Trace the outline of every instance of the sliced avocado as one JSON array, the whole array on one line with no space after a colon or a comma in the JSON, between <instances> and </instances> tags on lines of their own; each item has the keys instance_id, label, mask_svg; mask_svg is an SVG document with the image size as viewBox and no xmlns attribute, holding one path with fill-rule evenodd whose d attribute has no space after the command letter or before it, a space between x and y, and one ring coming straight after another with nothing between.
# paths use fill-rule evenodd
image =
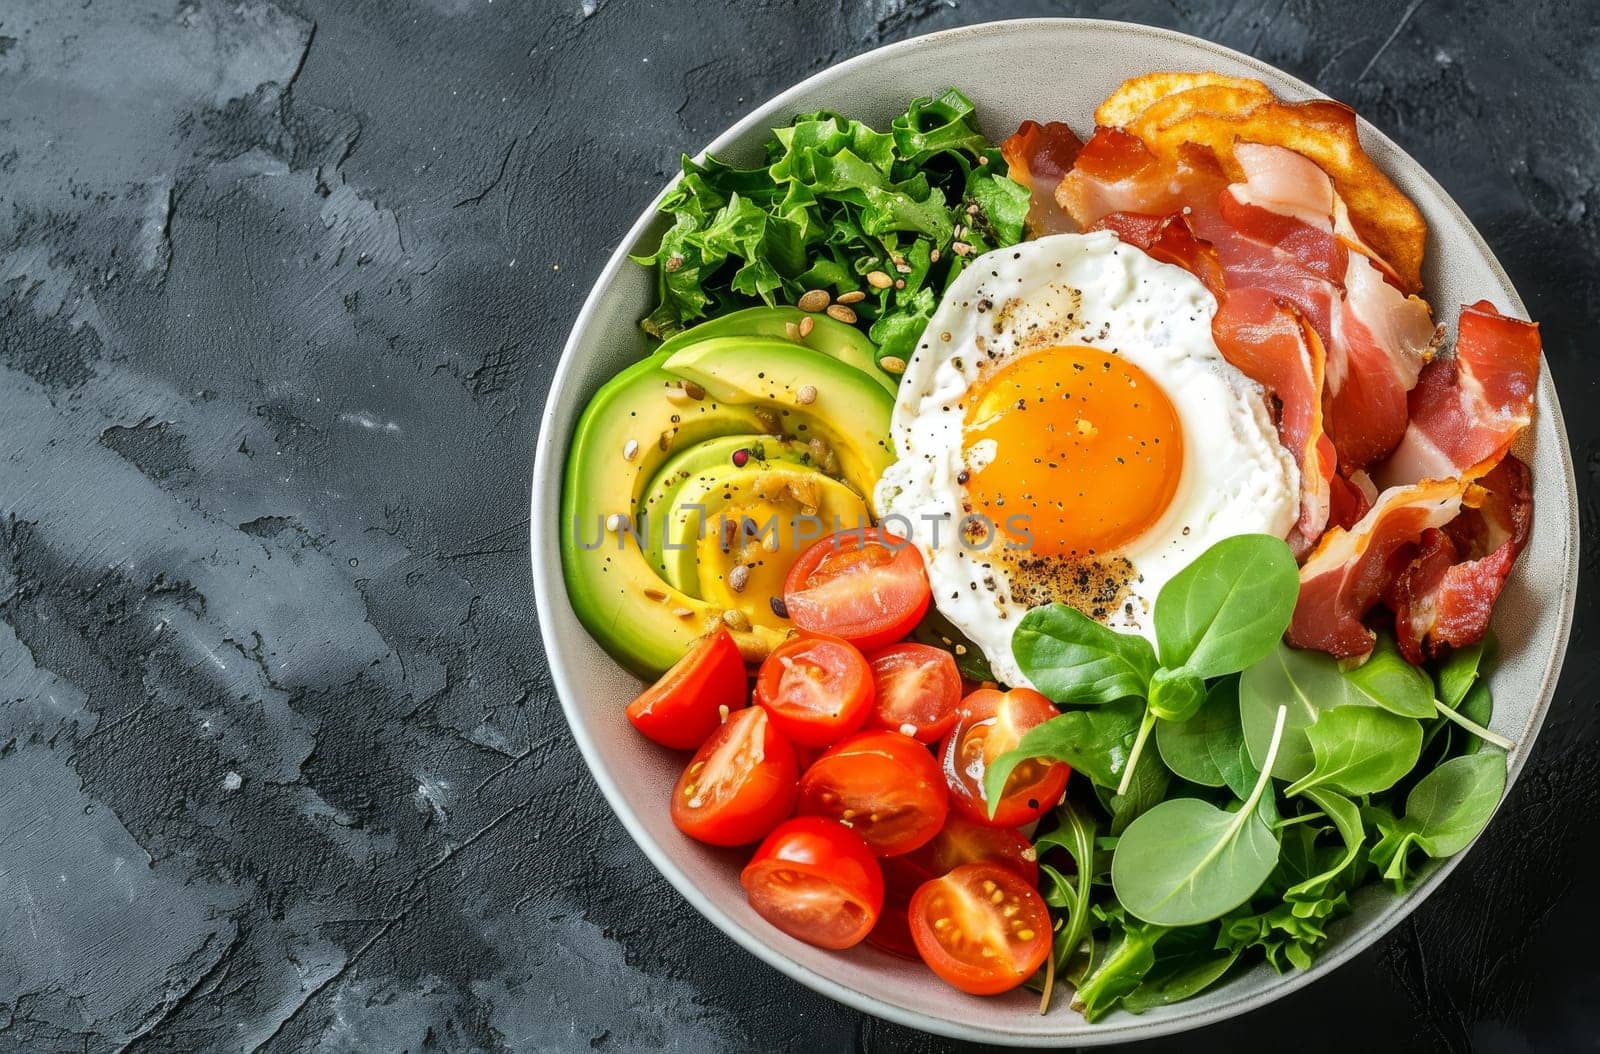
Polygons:
<instances>
[{"instance_id":1,"label":"sliced avocado","mask_svg":"<svg viewBox=\"0 0 1600 1054\"><path fill-rule=\"evenodd\" d=\"M633 515L645 485L671 454L722 435L764 431L756 406L722 404L712 399L683 400L681 379L661 369L663 357L653 356L626 369L602 387L586 409L574 433L567 460L561 515L563 572L574 610L591 634L622 664L643 675L655 675L674 664L697 638L720 622L723 610L672 588L660 578L639 547ZM783 635L758 626L752 633L735 633L743 648L753 655L765 654ZM607 530L607 520L616 514L628 519L628 531Z\"/></svg>"},{"instance_id":2,"label":"sliced avocado","mask_svg":"<svg viewBox=\"0 0 1600 1054\"><path fill-rule=\"evenodd\" d=\"M852 488L815 470L781 466L753 474L706 496L706 530L697 536L693 520L683 526L683 550L677 550L677 568L667 564L667 577L694 582L698 594L714 605L736 605L747 597L783 597L785 580L797 556L818 538L867 523L867 505ZM782 631L790 624L768 603L741 604L752 624ZM739 567L742 580L734 590L733 575ZM724 535L725 525L734 525L734 531Z\"/></svg>"},{"instance_id":3,"label":"sliced avocado","mask_svg":"<svg viewBox=\"0 0 1600 1054\"><path fill-rule=\"evenodd\" d=\"M766 337L794 341L788 336L790 324L797 327L808 317L812 323L809 333L800 339L801 343L860 370L881 385L892 395L897 392L898 380L877 367L877 349L861 330L823 315L804 312L789 306L747 308L703 322L670 338L655 351L659 355L670 355L692 344L719 337Z\"/></svg>"},{"instance_id":4,"label":"sliced avocado","mask_svg":"<svg viewBox=\"0 0 1600 1054\"><path fill-rule=\"evenodd\" d=\"M666 543L662 554L665 580L686 593L728 605L739 604L743 596L779 596L790 564L810 542L835 532L834 524L847 529L866 525L867 512L864 500L845 484L829 478L811 468L792 464L769 463L698 476L680 490L681 505L666 518ZM768 605L742 605L753 622L783 627ZM729 571L742 563L746 568L747 582L737 591L725 585Z\"/></svg>"},{"instance_id":5,"label":"sliced avocado","mask_svg":"<svg viewBox=\"0 0 1600 1054\"><path fill-rule=\"evenodd\" d=\"M680 349L667 359L665 369L703 387L708 397L724 405L754 408L776 418L777 430L800 439L822 438L838 459L843 478L873 483L895 459L888 440L894 396L860 371L815 351L781 339L729 337L708 339Z\"/></svg>"},{"instance_id":6,"label":"sliced avocado","mask_svg":"<svg viewBox=\"0 0 1600 1054\"><path fill-rule=\"evenodd\" d=\"M669 519L677 519L686 504L692 504L692 499L680 497L685 488L740 468L759 469L766 463L804 464L811 459L806 443L767 434L749 433L721 437L699 443L671 456L659 469L646 487L637 508L644 529L642 538L647 556L654 567L664 572L663 543L668 533L666 526ZM745 466L737 465L734 456L743 451ZM698 596L698 590L688 590Z\"/></svg>"}]
</instances>

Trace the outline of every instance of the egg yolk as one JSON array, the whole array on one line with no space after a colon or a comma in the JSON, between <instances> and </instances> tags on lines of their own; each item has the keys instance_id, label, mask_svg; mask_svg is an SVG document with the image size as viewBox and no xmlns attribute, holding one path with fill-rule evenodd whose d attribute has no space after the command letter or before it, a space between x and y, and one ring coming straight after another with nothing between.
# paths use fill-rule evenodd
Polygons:
<instances>
[{"instance_id":1,"label":"egg yolk","mask_svg":"<svg viewBox=\"0 0 1600 1054\"><path fill-rule=\"evenodd\" d=\"M1083 346L1049 348L1019 356L980 379L966 396L963 482L974 514L986 515L997 535L1038 555L1081 557L1113 552L1154 526L1171 501L1178 485L1183 454L1181 425L1170 399L1143 371L1116 355Z\"/></svg>"}]
</instances>

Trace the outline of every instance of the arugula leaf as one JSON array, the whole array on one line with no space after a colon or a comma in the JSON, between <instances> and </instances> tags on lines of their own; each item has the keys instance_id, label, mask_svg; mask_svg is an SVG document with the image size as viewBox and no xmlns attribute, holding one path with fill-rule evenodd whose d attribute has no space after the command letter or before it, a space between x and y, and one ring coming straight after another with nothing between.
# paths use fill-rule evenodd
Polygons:
<instances>
[{"instance_id":1,"label":"arugula leaf","mask_svg":"<svg viewBox=\"0 0 1600 1054\"><path fill-rule=\"evenodd\" d=\"M1100 1020L1118 1006L1122 999L1135 990L1155 963L1154 947L1167 929L1131 918L1117 905L1096 911L1109 928L1110 934L1103 949L1097 947L1091 969L1078 985L1072 1005L1091 1023Z\"/></svg>"},{"instance_id":2,"label":"arugula leaf","mask_svg":"<svg viewBox=\"0 0 1600 1054\"><path fill-rule=\"evenodd\" d=\"M1444 859L1468 847L1487 824L1503 796L1506 778L1506 754L1496 748L1486 748L1478 753L1452 758L1424 777L1407 796L1404 816L1396 819L1377 810L1373 814L1381 836L1368 855L1383 876L1401 890L1410 881L1408 858L1414 848L1435 859Z\"/></svg>"},{"instance_id":3,"label":"arugula leaf","mask_svg":"<svg viewBox=\"0 0 1600 1054\"><path fill-rule=\"evenodd\" d=\"M1040 863L1041 872L1051 882L1052 890L1045 895L1048 904L1067 911L1067 919L1057 930L1053 944L1053 975L1065 975L1073 958L1090 933L1092 909L1090 898L1094 877L1095 822L1092 818L1069 798L1056 812L1060 824L1055 829L1035 842L1035 848L1042 857L1050 848L1060 848L1066 851L1074 864L1075 873L1070 880L1045 863ZM1047 1007L1050 992L1047 987L1041 1006L1041 1014Z\"/></svg>"},{"instance_id":4,"label":"arugula leaf","mask_svg":"<svg viewBox=\"0 0 1600 1054\"><path fill-rule=\"evenodd\" d=\"M1285 791L1290 797L1320 786L1357 796L1386 791L1415 767L1422 745L1422 728L1419 722L1373 706L1342 705L1324 713L1304 732L1314 758L1312 770Z\"/></svg>"},{"instance_id":5,"label":"arugula leaf","mask_svg":"<svg viewBox=\"0 0 1600 1054\"><path fill-rule=\"evenodd\" d=\"M1316 804L1333 824L1343 842L1345 851L1334 863L1320 872L1308 875L1284 891L1283 899L1290 902L1319 901L1324 898L1330 884L1356 864L1364 839L1365 833L1359 809L1349 798L1319 786L1306 790L1306 796Z\"/></svg>"},{"instance_id":6,"label":"arugula leaf","mask_svg":"<svg viewBox=\"0 0 1600 1054\"><path fill-rule=\"evenodd\" d=\"M1034 758L1062 761L1100 786L1115 787L1137 731L1140 715L1138 701L1129 699L1088 710L1071 710L1029 729L1012 749L988 764L984 780L985 794L992 810L1002 797L1005 783L1019 763Z\"/></svg>"},{"instance_id":7,"label":"arugula leaf","mask_svg":"<svg viewBox=\"0 0 1600 1054\"><path fill-rule=\"evenodd\" d=\"M1178 777L1203 786L1220 787L1229 785L1228 772L1237 771L1244 740L1239 718L1238 681L1237 677L1227 677L1213 684L1199 710L1185 722L1163 721L1155 728L1157 747L1164 762ZM1248 794L1248 787L1236 793Z\"/></svg>"},{"instance_id":8,"label":"arugula leaf","mask_svg":"<svg viewBox=\"0 0 1600 1054\"><path fill-rule=\"evenodd\" d=\"M1160 803L1131 823L1119 839L1112 861L1112 886L1120 903L1132 914L1147 922L1167 926L1193 925L1221 917L1249 899L1268 878L1279 860L1279 843L1273 830L1262 818L1257 806L1270 786L1270 768L1282 737L1286 709L1281 707L1263 771L1240 810L1231 814L1197 798L1176 798Z\"/></svg>"},{"instance_id":9,"label":"arugula leaf","mask_svg":"<svg viewBox=\"0 0 1600 1054\"><path fill-rule=\"evenodd\" d=\"M1098 704L1132 696L1144 696L1157 666L1154 650L1145 638L1112 630L1064 604L1057 603L1034 608L1020 621L1012 637L1013 653L1022 671L1039 691L1057 703Z\"/></svg>"},{"instance_id":10,"label":"arugula leaf","mask_svg":"<svg viewBox=\"0 0 1600 1054\"><path fill-rule=\"evenodd\" d=\"M1244 950L1242 946L1218 947L1217 927L1212 924L1171 930L1159 936L1154 947L1153 962L1137 987L1122 998L1121 1007L1134 1014L1191 998L1208 988L1227 974Z\"/></svg>"},{"instance_id":11,"label":"arugula leaf","mask_svg":"<svg viewBox=\"0 0 1600 1054\"><path fill-rule=\"evenodd\" d=\"M1162 666L1207 678L1240 671L1264 657L1282 637L1293 614L1299 587L1298 565L1284 541L1262 533L1229 537L1209 548L1164 585L1157 596L1153 615Z\"/></svg>"}]
</instances>

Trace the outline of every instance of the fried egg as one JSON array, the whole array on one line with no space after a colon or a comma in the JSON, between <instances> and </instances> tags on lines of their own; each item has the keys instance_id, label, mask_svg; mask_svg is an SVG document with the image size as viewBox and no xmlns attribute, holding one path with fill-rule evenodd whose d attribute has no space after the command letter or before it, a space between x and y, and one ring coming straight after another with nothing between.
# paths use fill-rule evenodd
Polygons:
<instances>
[{"instance_id":1,"label":"fried egg","mask_svg":"<svg viewBox=\"0 0 1600 1054\"><path fill-rule=\"evenodd\" d=\"M1039 604L1062 601L1116 630L1153 636L1151 612L1161 586L1211 544L1242 532L1286 536L1297 516L1298 477L1292 457L1278 442L1263 390L1226 361L1210 335L1216 301L1192 274L1100 233L1054 235L973 258L946 293L902 376L890 429L898 460L881 478L874 495L884 528L909 538L923 553L938 610L985 653L997 677L1009 685L1029 685L1012 654L1011 635L1023 614Z\"/></svg>"}]
</instances>

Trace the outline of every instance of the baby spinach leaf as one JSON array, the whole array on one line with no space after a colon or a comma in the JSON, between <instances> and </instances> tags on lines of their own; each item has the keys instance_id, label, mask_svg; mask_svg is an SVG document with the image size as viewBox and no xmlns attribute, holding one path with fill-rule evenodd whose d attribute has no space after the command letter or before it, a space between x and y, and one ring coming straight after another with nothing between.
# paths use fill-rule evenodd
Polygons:
<instances>
[{"instance_id":1,"label":"baby spinach leaf","mask_svg":"<svg viewBox=\"0 0 1600 1054\"><path fill-rule=\"evenodd\" d=\"M1286 708L1281 707L1263 769L1250 796L1237 812L1229 813L1196 798L1178 798L1162 802L1132 822L1119 839L1112 861L1112 884L1118 900L1131 914L1149 923L1168 926L1194 925L1220 917L1250 898L1268 878L1278 861L1278 839L1257 808L1269 787L1271 766L1283 734Z\"/></svg>"},{"instance_id":2,"label":"baby spinach leaf","mask_svg":"<svg viewBox=\"0 0 1600 1054\"><path fill-rule=\"evenodd\" d=\"M1373 706L1343 705L1324 713L1304 731L1315 761L1311 771L1286 790L1292 796L1315 787L1323 787L1356 796L1381 792L1393 786L1416 765L1422 745L1422 725L1417 721Z\"/></svg>"},{"instance_id":3,"label":"baby spinach leaf","mask_svg":"<svg viewBox=\"0 0 1600 1054\"><path fill-rule=\"evenodd\" d=\"M1109 629L1065 604L1056 603L1033 608L1022 619L1013 635L1013 653L1022 671L1039 691L1057 703L1100 704L1132 696L1144 696L1157 666L1154 650L1145 638Z\"/></svg>"},{"instance_id":4,"label":"baby spinach leaf","mask_svg":"<svg viewBox=\"0 0 1600 1054\"><path fill-rule=\"evenodd\" d=\"M1431 717L1435 714L1433 682L1427 671L1406 661L1389 635L1381 634L1365 663L1346 673L1346 678L1374 704L1400 716L1419 719Z\"/></svg>"},{"instance_id":5,"label":"baby spinach leaf","mask_svg":"<svg viewBox=\"0 0 1600 1054\"><path fill-rule=\"evenodd\" d=\"M1493 701L1492 694L1486 682L1477 681L1468 690L1456 711L1479 726L1486 727L1490 724L1493 714ZM1462 754L1476 754L1487 746L1486 742L1478 736L1468 733L1455 733L1465 739Z\"/></svg>"},{"instance_id":6,"label":"baby spinach leaf","mask_svg":"<svg viewBox=\"0 0 1600 1054\"><path fill-rule=\"evenodd\" d=\"M1217 928L1211 925L1174 929L1159 937L1154 948L1153 962L1139 985L1122 999L1121 1008L1136 1014L1161 1006L1189 999L1208 988L1224 976L1237 960L1244 949L1238 946L1219 949L1217 945Z\"/></svg>"},{"instance_id":7,"label":"baby spinach leaf","mask_svg":"<svg viewBox=\"0 0 1600 1054\"><path fill-rule=\"evenodd\" d=\"M1233 536L1213 545L1165 584L1157 596L1153 617L1162 665L1172 669L1183 667L1196 676L1209 678L1239 671L1264 657L1287 629L1300 588L1297 563L1283 540L1262 533Z\"/></svg>"},{"instance_id":8,"label":"baby spinach leaf","mask_svg":"<svg viewBox=\"0 0 1600 1054\"><path fill-rule=\"evenodd\" d=\"M1148 758L1136 766L1129 786L1124 793L1117 793L1115 788L1095 786L1096 795L1112 818L1109 831L1112 836L1120 836L1133 821L1164 800L1171 784L1171 772L1156 758Z\"/></svg>"},{"instance_id":9,"label":"baby spinach leaf","mask_svg":"<svg viewBox=\"0 0 1600 1054\"><path fill-rule=\"evenodd\" d=\"M1409 881L1408 858L1413 847L1436 859L1448 858L1468 846L1488 823L1500 801L1506 782L1506 754L1493 747L1446 761L1422 779L1407 796L1404 816L1390 822L1378 813L1380 837L1369 856L1386 878L1401 888Z\"/></svg>"},{"instance_id":10,"label":"baby spinach leaf","mask_svg":"<svg viewBox=\"0 0 1600 1054\"><path fill-rule=\"evenodd\" d=\"M1323 899L1330 884L1354 864L1359 854L1365 835L1359 808L1349 798L1322 787L1311 787L1306 792L1306 796L1318 806L1333 824L1344 844L1345 852L1337 861L1320 873L1311 874L1288 888L1284 894L1285 901L1314 901Z\"/></svg>"},{"instance_id":11,"label":"baby spinach leaf","mask_svg":"<svg viewBox=\"0 0 1600 1054\"><path fill-rule=\"evenodd\" d=\"M1199 710L1190 718L1181 722L1161 721L1155 733L1158 750L1164 762L1178 777L1203 786L1220 787L1228 785L1228 771L1237 770L1244 740L1239 718L1238 678L1228 676L1213 684ZM1235 793L1248 794L1249 783Z\"/></svg>"},{"instance_id":12,"label":"baby spinach leaf","mask_svg":"<svg viewBox=\"0 0 1600 1054\"><path fill-rule=\"evenodd\" d=\"M1370 705L1370 698L1348 680L1334 659L1322 652L1295 649L1280 642L1265 658L1245 670L1240 677L1240 717L1251 759L1258 767L1264 759L1279 705L1289 707L1283 738L1274 766L1273 777L1289 781L1298 780L1310 772L1315 760L1305 731L1324 713L1342 705Z\"/></svg>"},{"instance_id":13,"label":"baby spinach leaf","mask_svg":"<svg viewBox=\"0 0 1600 1054\"><path fill-rule=\"evenodd\" d=\"M985 792L992 809L1002 796L1005 783L1017 765L1033 757L1065 762L1100 786L1115 787L1138 729L1142 708L1137 699L1127 699L1092 709L1070 710L1027 731L1015 747L989 763L985 776Z\"/></svg>"},{"instance_id":14,"label":"baby spinach leaf","mask_svg":"<svg viewBox=\"0 0 1600 1054\"><path fill-rule=\"evenodd\" d=\"M1442 662L1438 668L1439 699L1452 709L1459 709L1469 690L1478 680L1482 662L1491 643L1486 640L1477 644L1455 649Z\"/></svg>"},{"instance_id":15,"label":"baby spinach leaf","mask_svg":"<svg viewBox=\"0 0 1600 1054\"><path fill-rule=\"evenodd\" d=\"M1148 706L1151 713L1163 722L1187 720L1196 713L1206 698L1206 684L1201 678L1182 669L1172 670L1164 667L1156 670L1149 684Z\"/></svg>"}]
</instances>

